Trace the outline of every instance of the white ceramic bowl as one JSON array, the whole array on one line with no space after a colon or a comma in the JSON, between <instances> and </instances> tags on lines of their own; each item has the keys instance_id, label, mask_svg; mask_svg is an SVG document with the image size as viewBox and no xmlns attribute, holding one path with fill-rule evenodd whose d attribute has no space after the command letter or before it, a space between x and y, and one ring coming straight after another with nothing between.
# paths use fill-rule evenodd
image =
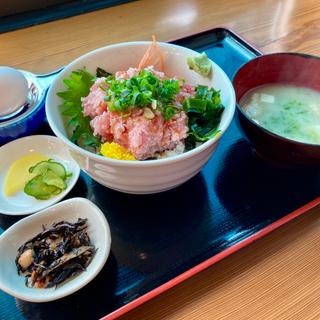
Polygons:
<instances>
[{"instance_id":1,"label":"white ceramic bowl","mask_svg":"<svg viewBox=\"0 0 320 320\"><path fill-rule=\"evenodd\" d=\"M53 136L41 135L34 135L15 140L6 144L0 148L0 213L10 215L24 215L34 213L52 205L63 199L72 189L78 180L80 172L80 168L70 155L67 146L59 139ZM72 173L72 175L67 181L67 188L57 195L53 196L46 200L38 200L26 194L22 190L11 196L6 196L3 190L5 182L5 178L9 169L13 162L24 156L33 152L41 154L61 163L66 169L68 173Z\"/></svg>"},{"instance_id":2,"label":"white ceramic bowl","mask_svg":"<svg viewBox=\"0 0 320 320\"><path fill-rule=\"evenodd\" d=\"M204 78L188 68L186 62L187 57L199 54L187 48L165 43L158 43L166 58L165 63L165 73L169 76L177 76L184 79L191 85L207 85L221 91L222 102L225 107L219 127L220 134L198 147L184 154L165 159L144 161L125 161L109 159L89 152L77 146L68 139L59 108L61 101L56 92L66 90L62 80L68 76L74 69L86 67L90 72L95 73L96 68L100 67L113 73L119 70L125 70L132 66L136 67L150 42L130 42L112 45L95 50L77 59L68 65L59 75L49 89L46 102L46 113L48 121L54 133L68 145L74 158L86 173L99 183L116 190L129 193L142 194L161 192L175 187L183 183L198 173L212 155L222 134L226 131L233 117L235 110L235 95L233 87L228 77L219 66L212 62L213 74L211 79Z\"/></svg>"},{"instance_id":3,"label":"white ceramic bowl","mask_svg":"<svg viewBox=\"0 0 320 320\"><path fill-rule=\"evenodd\" d=\"M42 302L56 300L68 295L78 290L87 284L98 274L103 267L109 255L111 243L111 236L108 223L104 215L99 208L87 199L79 198L73 198L59 203L49 208L20 220L3 233L0 237L0 289L13 296L26 301L35 302ZM25 278L18 275L15 260L18 248L28 240L32 238L37 234L42 231L42 225L47 225L64 220L72 222L76 222L78 218L88 218L88 234L94 246L98 249L95 255L85 271L55 288L41 289L30 288L25 286Z\"/></svg>"}]
</instances>

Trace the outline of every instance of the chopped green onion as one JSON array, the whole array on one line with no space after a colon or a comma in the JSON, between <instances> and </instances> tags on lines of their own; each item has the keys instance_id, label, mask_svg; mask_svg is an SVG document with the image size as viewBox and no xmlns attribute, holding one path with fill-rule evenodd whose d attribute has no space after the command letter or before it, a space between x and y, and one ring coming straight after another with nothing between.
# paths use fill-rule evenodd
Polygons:
<instances>
[{"instance_id":1,"label":"chopped green onion","mask_svg":"<svg viewBox=\"0 0 320 320\"><path fill-rule=\"evenodd\" d=\"M159 106L162 111L163 115L166 120L171 118L175 113L174 109L170 105L174 104L175 95L179 93L180 89L180 81L172 79L167 79L163 80L158 78L148 70L143 70L127 80L110 78L106 80L109 86L106 90L106 96L105 100L109 102L108 106L111 111L125 112L135 107L142 108L151 105L154 110Z\"/></svg>"}]
</instances>

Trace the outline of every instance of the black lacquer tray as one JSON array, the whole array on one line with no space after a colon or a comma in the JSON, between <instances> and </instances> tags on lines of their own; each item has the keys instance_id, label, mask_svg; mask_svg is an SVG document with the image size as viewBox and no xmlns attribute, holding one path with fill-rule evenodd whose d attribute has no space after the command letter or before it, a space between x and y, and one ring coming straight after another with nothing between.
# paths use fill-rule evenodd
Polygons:
<instances>
[{"instance_id":1,"label":"black lacquer tray","mask_svg":"<svg viewBox=\"0 0 320 320\"><path fill-rule=\"evenodd\" d=\"M96 183L83 173L69 197L79 196L88 198L98 205L105 214L111 227L112 239L112 247L110 256L103 270L91 283L73 295L54 302L38 304L20 301L0 291L0 319L96 319L100 318L113 319L209 266L226 256L310 209L320 203L320 171L302 169L298 170L288 170L276 168L268 165L254 155L248 143L244 140L234 121L221 140L216 151L201 173L185 184L171 191L153 195L129 195L110 190ZM218 28L175 41L174 43L200 51L204 51L232 78L240 66L261 53L231 31L222 28ZM0 215L0 233L14 223L18 219Z\"/></svg>"}]
</instances>

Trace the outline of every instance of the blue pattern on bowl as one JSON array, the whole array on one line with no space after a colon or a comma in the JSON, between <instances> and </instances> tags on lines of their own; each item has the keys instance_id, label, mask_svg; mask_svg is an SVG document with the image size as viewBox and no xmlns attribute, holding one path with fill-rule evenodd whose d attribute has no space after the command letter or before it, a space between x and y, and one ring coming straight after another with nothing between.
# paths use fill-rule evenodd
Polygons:
<instances>
[{"instance_id":1,"label":"blue pattern on bowl","mask_svg":"<svg viewBox=\"0 0 320 320\"><path fill-rule=\"evenodd\" d=\"M15 139L35 133L37 129L41 126L45 119L45 108L44 108L46 92L44 92L37 106L33 108L31 112L27 113L22 117L15 120L15 119L8 123L1 126L0 122L0 146Z\"/></svg>"}]
</instances>

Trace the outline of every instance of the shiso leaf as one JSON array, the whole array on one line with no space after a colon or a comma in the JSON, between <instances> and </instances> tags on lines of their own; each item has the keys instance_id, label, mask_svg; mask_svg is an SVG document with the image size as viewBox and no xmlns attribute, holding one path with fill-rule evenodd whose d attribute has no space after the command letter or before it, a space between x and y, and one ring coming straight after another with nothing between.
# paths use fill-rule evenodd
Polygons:
<instances>
[{"instance_id":1,"label":"shiso leaf","mask_svg":"<svg viewBox=\"0 0 320 320\"><path fill-rule=\"evenodd\" d=\"M90 147L91 149L98 150L101 144L100 140L93 135L92 129L90 126L90 118L85 116L84 116L81 104L81 98L85 97L89 94L90 88L93 84L95 80L95 76L90 73L84 68L82 69L78 69L72 72L69 76L70 77L63 80L63 81L67 88L65 91L56 93L64 101L60 106L61 113L65 120L67 125L68 131L71 132L70 140L82 147Z\"/></svg>"}]
</instances>

